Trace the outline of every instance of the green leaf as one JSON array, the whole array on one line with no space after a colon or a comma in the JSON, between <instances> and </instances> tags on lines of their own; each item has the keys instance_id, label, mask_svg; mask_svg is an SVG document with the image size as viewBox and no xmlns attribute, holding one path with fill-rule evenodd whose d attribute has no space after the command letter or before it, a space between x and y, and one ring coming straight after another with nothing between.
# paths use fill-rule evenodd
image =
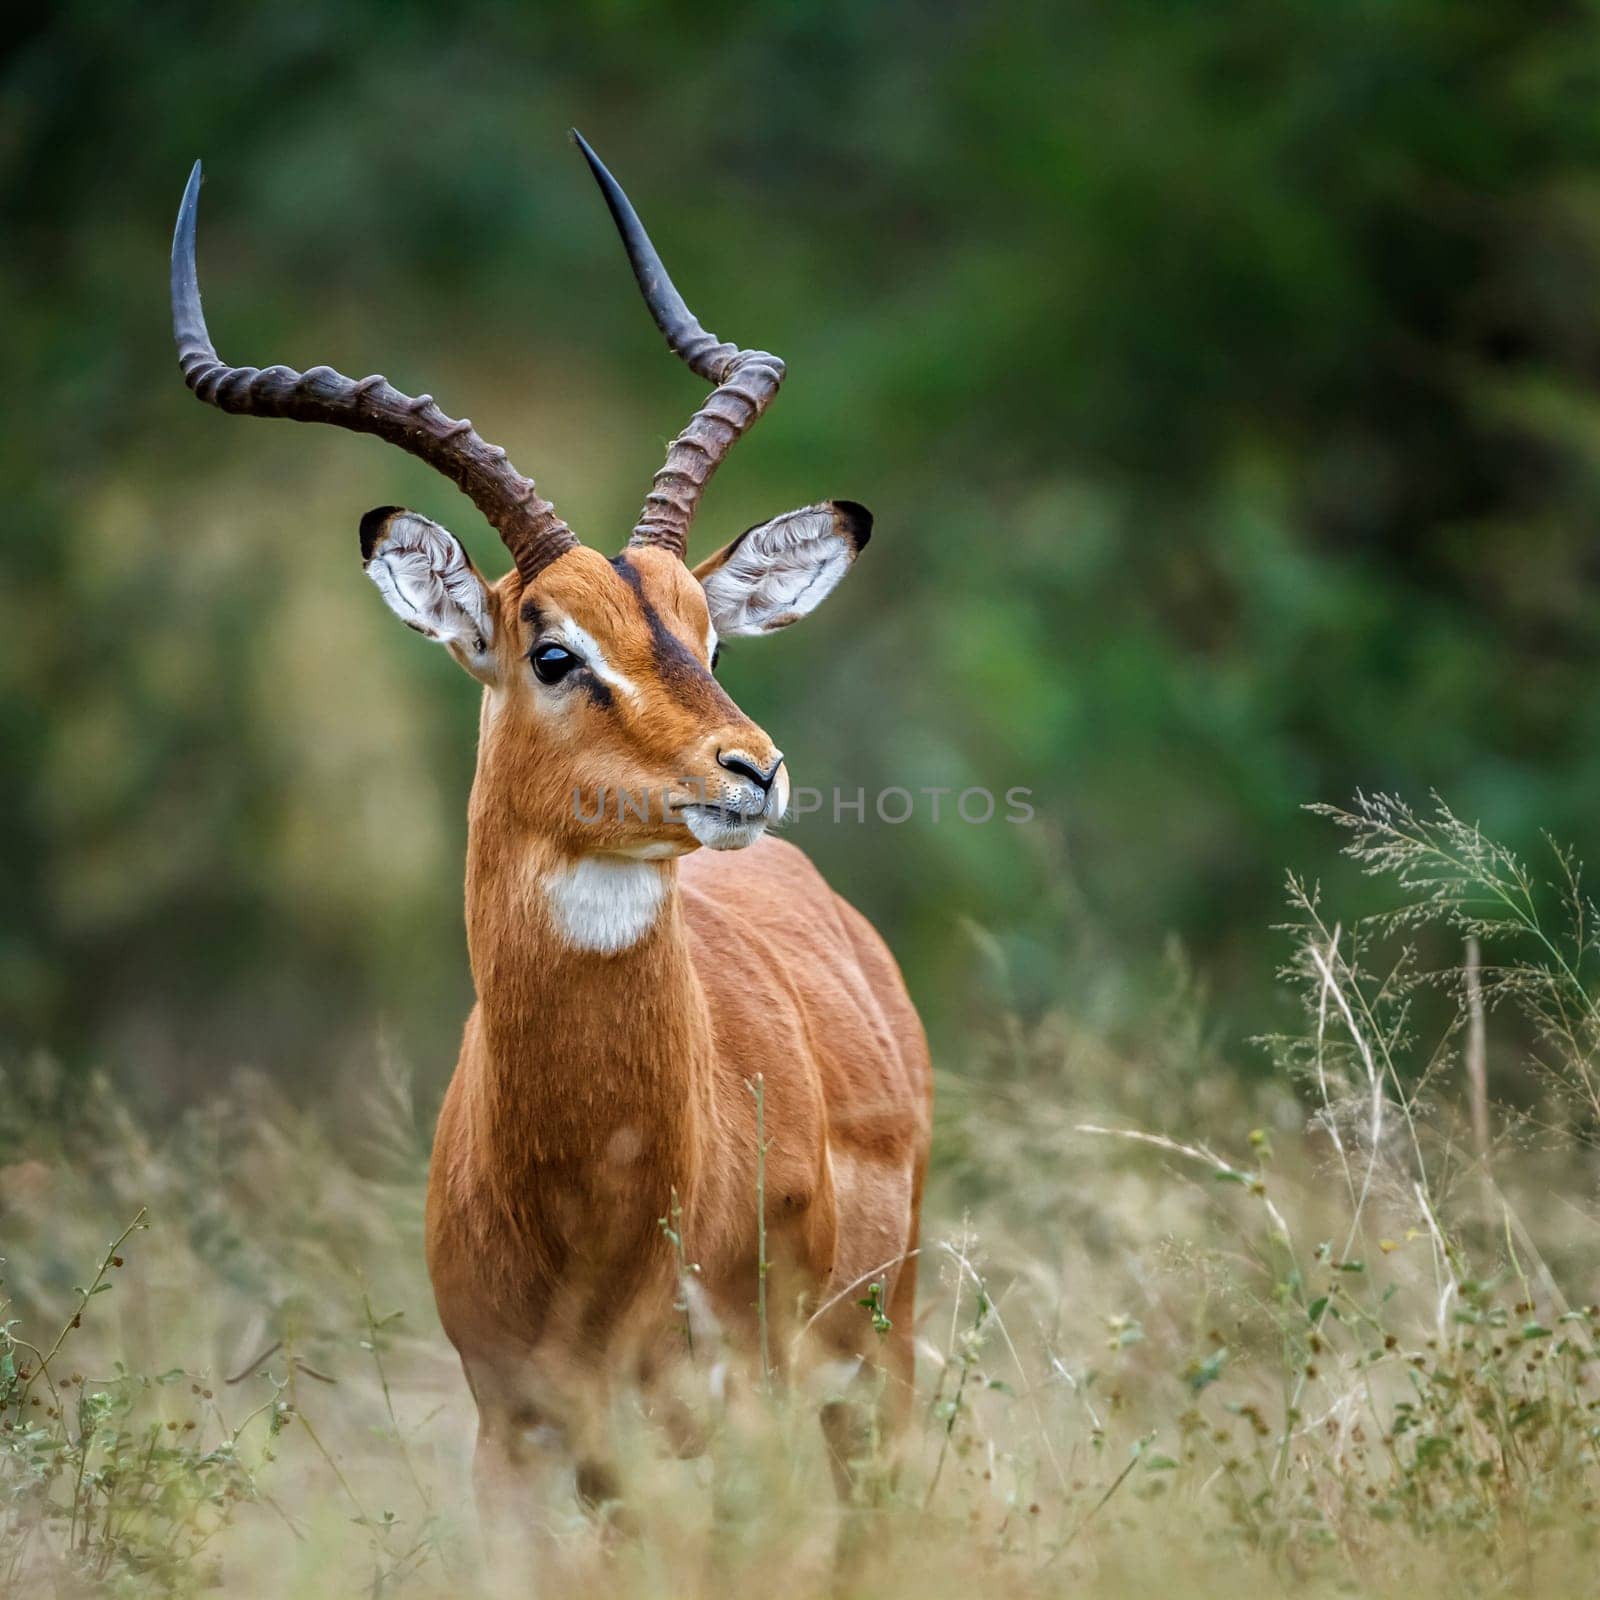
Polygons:
<instances>
[{"instance_id":1,"label":"green leaf","mask_svg":"<svg viewBox=\"0 0 1600 1600\"><path fill-rule=\"evenodd\" d=\"M1215 1351L1211 1356L1191 1369L1187 1376L1191 1392L1198 1393L1218 1380L1228 1360L1229 1352L1224 1346Z\"/></svg>"}]
</instances>

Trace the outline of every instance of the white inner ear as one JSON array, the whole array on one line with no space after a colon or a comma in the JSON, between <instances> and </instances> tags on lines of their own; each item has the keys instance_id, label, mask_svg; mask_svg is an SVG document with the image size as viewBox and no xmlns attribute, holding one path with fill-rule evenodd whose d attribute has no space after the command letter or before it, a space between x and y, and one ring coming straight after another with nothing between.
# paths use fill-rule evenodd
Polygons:
<instances>
[{"instance_id":1,"label":"white inner ear","mask_svg":"<svg viewBox=\"0 0 1600 1600\"><path fill-rule=\"evenodd\" d=\"M832 507L820 505L786 513L743 534L725 563L705 579L703 585L714 629L723 636L749 636L779 629L808 614L832 592L855 559L856 549L839 531Z\"/></svg>"},{"instance_id":2,"label":"white inner ear","mask_svg":"<svg viewBox=\"0 0 1600 1600\"><path fill-rule=\"evenodd\" d=\"M474 659L485 655L493 638L485 588L457 539L443 527L412 512L398 512L390 517L364 569L391 609L404 623L426 636L456 645Z\"/></svg>"}]
</instances>

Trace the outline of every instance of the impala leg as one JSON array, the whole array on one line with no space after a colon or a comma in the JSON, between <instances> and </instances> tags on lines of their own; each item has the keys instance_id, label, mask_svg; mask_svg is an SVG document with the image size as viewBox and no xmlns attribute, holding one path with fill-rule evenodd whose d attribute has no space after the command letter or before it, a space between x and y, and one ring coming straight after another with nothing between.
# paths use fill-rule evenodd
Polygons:
<instances>
[{"instance_id":1,"label":"impala leg","mask_svg":"<svg viewBox=\"0 0 1600 1600\"><path fill-rule=\"evenodd\" d=\"M864 1361L846 1392L823 1405L819 1415L837 1493L844 1504L860 1506L878 1503L886 1486L886 1439L888 1370L884 1365Z\"/></svg>"},{"instance_id":2,"label":"impala leg","mask_svg":"<svg viewBox=\"0 0 1600 1600\"><path fill-rule=\"evenodd\" d=\"M632 1531L620 1501L618 1478L585 1428L573 1429L526 1400L484 1404L480 1382L479 1430L473 1465L474 1489L486 1564L495 1592L524 1597L555 1581L582 1588L617 1536Z\"/></svg>"},{"instance_id":3,"label":"impala leg","mask_svg":"<svg viewBox=\"0 0 1600 1600\"><path fill-rule=\"evenodd\" d=\"M573 1461L562 1431L526 1409L492 1408L481 1410L473 1466L473 1483L485 1563L493 1593L525 1596L538 1591L571 1556L580 1515L575 1490Z\"/></svg>"},{"instance_id":4,"label":"impala leg","mask_svg":"<svg viewBox=\"0 0 1600 1600\"><path fill-rule=\"evenodd\" d=\"M914 1336L917 1277L914 1258L902 1265L887 1307L892 1326L884 1340L883 1355L886 1379L880 1398L880 1426L892 1476L898 1476L915 1399L915 1353ZM913 1214L908 1250L915 1251L918 1237L918 1218ZM917 1184L919 1201L921 1183Z\"/></svg>"},{"instance_id":5,"label":"impala leg","mask_svg":"<svg viewBox=\"0 0 1600 1600\"><path fill-rule=\"evenodd\" d=\"M893 1487L898 1474L902 1447L914 1400L914 1331L916 1276L909 1267L898 1272L885 1307L890 1326L872 1346L854 1358L858 1370L838 1395L822 1408L821 1419L838 1493L846 1502L877 1503Z\"/></svg>"},{"instance_id":6,"label":"impala leg","mask_svg":"<svg viewBox=\"0 0 1600 1600\"><path fill-rule=\"evenodd\" d=\"M835 1538L832 1579L835 1594L855 1591L871 1551L877 1516L893 1486L884 1430L888 1415L886 1400L890 1378L885 1364L865 1361L846 1392L821 1407L820 1420L841 1510Z\"/></svg>"},{"instance_id":7,"label":"impala leg","mask_svg":"<svg viewBox=\"0 0 1600 1600\"><path fill-rule=\"evenodd\" d=\"M914 1400L914 1354L915 1272L903 1269L896 1280L887 1307L891 1325L844 1392L821 1409L820 1419L843 1514L835 1549L834 1578L836 1587L849 1588L870 1552L876 1516L893 1494L899 1477L905 1438Z\"/></svg>"}]
</instances>

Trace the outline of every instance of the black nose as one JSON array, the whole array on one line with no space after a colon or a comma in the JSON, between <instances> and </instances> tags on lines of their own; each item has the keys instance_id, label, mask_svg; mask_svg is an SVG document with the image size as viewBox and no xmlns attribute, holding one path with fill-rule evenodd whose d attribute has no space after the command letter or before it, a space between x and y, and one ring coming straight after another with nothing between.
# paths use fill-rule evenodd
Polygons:
<instances>
[{"instance_id":1,"label":"black nose","mask_svg":"<svg viewBox=\"0 0 1600 1600\"><path fill-rule=\"evenodd\" d=\"M782 763L782 753L775 753L768 768L764 771L740 754L733 752L719 752L717 758L718 765L731 772L750 779L764 791L768 791Z\"/></svg>"}]
</instances>

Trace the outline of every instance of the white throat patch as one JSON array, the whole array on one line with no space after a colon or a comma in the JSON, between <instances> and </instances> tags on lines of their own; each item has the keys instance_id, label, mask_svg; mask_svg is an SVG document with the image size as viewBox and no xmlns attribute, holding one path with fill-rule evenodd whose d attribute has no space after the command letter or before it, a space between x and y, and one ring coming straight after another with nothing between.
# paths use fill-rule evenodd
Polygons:
<instances>
[{"instance_id":1,"label":"white throat patch","mask_svg":"<svg viewBox=\"0 0 1600 1600\"><path fill-rule=\"evenodd\" d=\"M557 930L575 949L614 954L635 945L654 925L667 892L668 869L653 862L590 855L572 866L545 874L541 884Z\"/></svg>"}]
</instances>

